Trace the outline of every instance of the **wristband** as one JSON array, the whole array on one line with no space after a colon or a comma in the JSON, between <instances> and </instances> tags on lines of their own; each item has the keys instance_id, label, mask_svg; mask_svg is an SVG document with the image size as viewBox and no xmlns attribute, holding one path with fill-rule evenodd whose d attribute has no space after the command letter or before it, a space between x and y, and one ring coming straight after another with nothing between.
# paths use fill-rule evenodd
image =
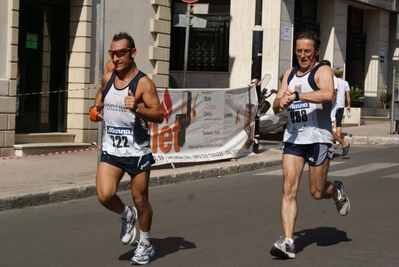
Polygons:
<instances>
[{"instance_id":1,"label":"wristband","mask_svg":"<svg viewBox=\"0 0 399 267\"><path fill-rule=\"evenodd\" d=\"M97 122L97 115L100 113L96 110L98 109L94 106L92 106L89 111L89 113L90 121L95 122Z\"/></svg>"},{"instance_id":2,"label":"wristband","mask_svg":"<svg viewBox=\"0 0 399 267\"><path fill-rule=\"evenodd\" d=\"M298 91L294 91L295 96L295 100L293 101L299 101L300 99L299 100L299 95Z\"/></svg>"},{"instance_id":3,"label":"wristband","mask_svg":"<svg viewBox=\"0 0 399 267\"><path fill-rule=\"evenodd\" d=\"M134 113L138 114L136 113L138 113L140 108L138 107L137 107Z\"/></svg>"}]
</instances>

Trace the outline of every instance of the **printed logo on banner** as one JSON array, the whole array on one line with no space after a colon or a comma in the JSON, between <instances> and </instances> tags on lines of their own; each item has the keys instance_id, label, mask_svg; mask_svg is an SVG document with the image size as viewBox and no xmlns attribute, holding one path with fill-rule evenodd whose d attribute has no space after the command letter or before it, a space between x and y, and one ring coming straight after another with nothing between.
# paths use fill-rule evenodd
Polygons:
<instances>
[{"instance_id":1,"label":"printed logo on banner","mask_svg":"<svg viewBox=\"0 0 399 267\"><path fill-rule=\"evenodd\" d=\"M196 118L196 104L198 93L193 102L192 100L192 92L187 90L183 91L173 91L172 96L167 88L166 88L163 94L163 101L161 101L161 107L163 111L166 124L160 129L158 124L149 124L152 137L152 149L153 153L156 153L158 148L164 153L169 153L172 149L176 152L179 152L181 147L183 147L186 142L186 130L190 125L192 121ZM173 114L173 107L180 110Z\"/></svg>"},{"instance_id":2,"label":"printed logo on banner","mask_svg":"<svg viewBox=\"0 0 399 267\"><path fill-rule=\"evenodd\" d=\"M168 90L166 87L164 94L164 98L162 102L161 103L161 108L163 109L164 117L167 123L168 123L170 115L171 115L173 109L172 108L172 101Z\"/></svg>"}]
</instances>

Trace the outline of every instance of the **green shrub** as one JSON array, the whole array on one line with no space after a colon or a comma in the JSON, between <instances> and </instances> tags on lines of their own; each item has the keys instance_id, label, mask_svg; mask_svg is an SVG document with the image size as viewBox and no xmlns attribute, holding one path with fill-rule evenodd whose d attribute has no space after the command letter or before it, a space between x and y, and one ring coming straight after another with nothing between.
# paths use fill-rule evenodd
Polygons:
<instances>
[{"instance_id":1,"label":"green shrub","mask_svg":"<svg viewBox=\"0 0 399 267\"><path fill-rule=\"evenodd\" d=\"M390 93L385 92L381 92L379 96L379 101L386 104L390 104L392 99L392 94Z\"/></svg>"},{"instance_id":2,"label":"green shrub","mask_svg":"<svg viewBox=\"0 0 399 267\"><path fill-rule=\"evenodd\" d=\"M353 87L353 85L350 89L350 93L351 103L363 103L365 98L363 89L362 89L358 87Z\"/></svg>"}]
</instances>

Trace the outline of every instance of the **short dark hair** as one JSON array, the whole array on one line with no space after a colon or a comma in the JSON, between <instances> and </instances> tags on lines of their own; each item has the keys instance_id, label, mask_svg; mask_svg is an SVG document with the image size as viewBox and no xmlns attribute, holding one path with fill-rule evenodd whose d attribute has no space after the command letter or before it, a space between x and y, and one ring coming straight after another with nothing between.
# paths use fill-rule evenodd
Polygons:
<instances>
[{"instance_id":1,"label":"short dark hair","mask_svg":"<svg viewBox=\"0 0 399 267\"><path fill-rule=\"evenodd\" d=\"M113 42L123 40L123 39L127 40L128 49L129 48L135 48L135 43L132 37L126 32L121 32L119 33L114 35L112 40Z\"/></svg>"},{"instance_id":2,"label":"short dark hair","mask_svg":"<svg viewBox=\"0 0 399 267\"><path fill-rule=\"evenodd\" d=\"M297 40L302 39L309 39L314 41L314 46L315 50L319 49L320 45L320 39L317 33L313 31L307 30L303 30L305 31L301 31L295 35L294 42L295 46L297 41Z\"/></svg>"}]
</instances>

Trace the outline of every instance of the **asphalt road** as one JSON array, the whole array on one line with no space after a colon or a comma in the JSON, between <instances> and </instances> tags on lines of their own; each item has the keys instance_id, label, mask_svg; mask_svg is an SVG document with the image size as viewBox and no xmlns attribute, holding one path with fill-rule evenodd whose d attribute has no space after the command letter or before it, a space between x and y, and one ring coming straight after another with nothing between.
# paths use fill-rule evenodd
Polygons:
<instances>
[{"instance_id":1,"label":"asphalt road","mask_svg":"<svg viewBox=\"0 0 399 267\"><path fill-rule=\"evenodd\" d=\"M333 160L330 169L330 180L341 180L351 201L351 212L345 217L339 217L332 200L314 201L309 193L306 170L303 177L298 198L299 213L295 230L297 255L295 260L275 260L269 253L269 249L282 233L279 211L282 179L280 167L269 168L218 178L192 181L150 188L150 196L154 211L153 229L151 235L157 253L150 266L175 266L321 266L325 267L350 266L374 267L399 266L398 235L399 171L398 147L352 147L350 153L346 158L338 157ZM93 198L77 200L25 209L0 212L0 266L129 266L134 247L120 245L118 216L107 211ZM119 194L126 202L132 203L127 191Z\"/></svg>"}]
</instances>

